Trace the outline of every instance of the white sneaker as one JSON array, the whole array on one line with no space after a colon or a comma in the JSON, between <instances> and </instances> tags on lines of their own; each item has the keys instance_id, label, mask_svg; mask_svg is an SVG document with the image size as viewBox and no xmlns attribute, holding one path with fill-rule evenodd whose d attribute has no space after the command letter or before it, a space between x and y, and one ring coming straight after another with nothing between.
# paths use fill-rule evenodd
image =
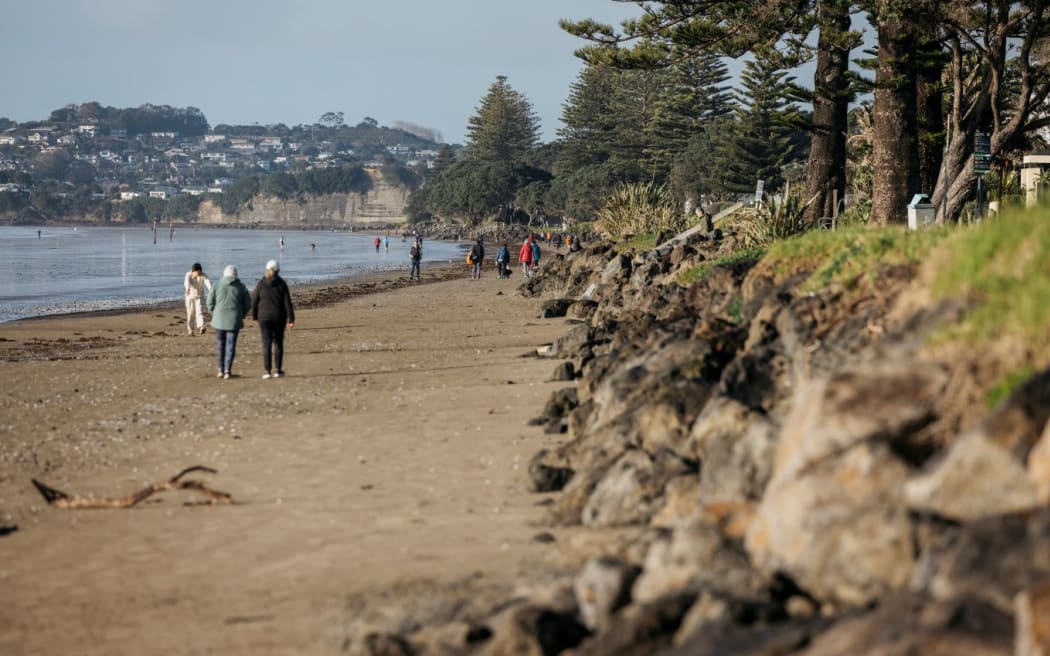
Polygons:
<instances>
[{"instance_id":1,"label":"white sneaker","mask_svg":"<svg viewBox=\"0 0 1050 656\"><path fill-rule=\"evenodd\" d=\"M222 377L225 379L229 379L230 377L230 373L226 372L228 373L224 373Z\"/></svg>"},{"instance_id":2,"label":"white sneaker","mask_svg":"<svg viewBox=\"0 0 1050 656\"><path fill-rule=\"evenodd\" d=\"M279 371L272 377L277 378L281 378L285 376L285 374L283 371Z\"/></svg>"},{"instance_id":3,"label":"white sneaker","mask_svg":"<svg viewBox=\"0 0 1050 656\"><path fill-rule=\"evenodd\" d=\"M265 373L262 375L262 379L269 379L271 378L271 374L269 373Z\"/></svg>"}]
</instances>

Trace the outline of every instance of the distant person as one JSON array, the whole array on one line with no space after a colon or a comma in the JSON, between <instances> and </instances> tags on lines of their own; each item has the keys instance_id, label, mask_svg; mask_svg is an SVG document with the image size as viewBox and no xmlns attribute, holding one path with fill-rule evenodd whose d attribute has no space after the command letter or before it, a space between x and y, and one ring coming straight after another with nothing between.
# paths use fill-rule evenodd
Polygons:
<instances>
[{"instance_id":1,"label":"distant person","mask_svg":"<svg viewBox=\"0 0 1050 656\"><path fill-rule=\"evenodd\" d=\"M42 232L39 228L38 230L38 239L42 238L41 237Z\"/></svg>"},{"instance_id":2,"label":"distant person","mask_svg":"<svg viewBox=\"0 0 1050 656\"><path fill-rule=\"evenodd\" d=\"M384 236L383 242L385 251L389 253L389 236Z\"/></svg>"},{"instance_id":3,"label":"distant person","mask_svg":"<svg viewBox=\"0 0 1050 656\"><path fill-rule=\"evenodd\" d=\"M279 264L273 259L266 263L264 277L260 279L251 295L251 317L258 322L262 344L264 372L263 379L284 377L283 363L284 339L285 329L291 330L294 325L294 309L287 284L279 275Z\"/></svg>"},{"instance_id":4,"label":"distant person","mask_svg":"<svg viewBox=\"0 0 1050 656\"><path fill-rule=\"evenodd\" d=\"M315 243L311 243L310 246L311 248L311 252L315 252L316 250L316 245Z\"/></svg>"},{"instance_id":5,"label":"distant person","mask_svg":"<svg viewBox=\"0 0 1050 656\"><path fill-rule=\"evenodd\" d=\"M469 255L472 268L472 280L479 280L481 276L482 266L484 254L483 236L479 236L473 246L472 244Z\"/></svg>"},{"instance_id":6,"label":"distant person","mask_svg":"<svg viewBox=\"0 0 1050 656\"><path fill-rule=\"evenodd\" d=\"M698 221L704 223L705 234L706 233L710 234L714 229L713 217L706 209L701 206L698 206L695 211Z\"/></svg>"},{"instance_id":7,"label":"distant person","mask_svg":"<svg viewBox=\"0 0 1050 656\"><path fill-rule=\"evenodd\" d=\"M227 379L231 377L238 335L246 315L251 309L252 302L250 293L238 278L237 268L233 265L229 265L224 268L223 276L212 288L207 297L207 307L212 316L211 326L216 330L218 373L218 377Z\"/></svg>"},{"instance_id":8,"label":"distant person","mask_svg":"<svg viewBox=\"0 0 1050 656\"><path fill-rule=\"evenodd\" d=\"M532 242L532 238L531 235L526 238L519 252L519 262L521 263L523 272L526 278L531 276L533 256Z\"/></svg>"},{"instance_id":9,"label":"distant person","mask_svg":"<svg viewBox=\"0 0 1050 656\"><path fill-rule=\"evenodd\" d=\"M420 266L422 251L420 244L417 242L410 247L409 256L410 254L410 281L414 279L419 282L420 276Z\"/></svg>"},{"instance_id":10,"label":"distant person","mask_svg":"<svg viewBox=\"0 0 1050 656\"><path fill-rule=\"evenodd\" d=\"M504 279L510 277L509 260L510 262L509 250L506 242L504 242L498 250L495 260L499 278Z\"/></svg>"},{"instance_id":11,"label":"distant person","mask_svg":"<svg viewBox=\"0 0 1050 656\"><path fill-rule=\"evenodd\" d=\"M541 253L539 244L537 240L533 240L531 245L533 253L533 260L531 265L533 273L537 271L539 266Z\"/></svg>"},{"instance_id":12,"label":"distant person","mask_svg":"<svg viewBox=\"0 0 1050 656\"><path fill-rule=\"evenodd\" d=\"M282 235L279 239L279 247L281 252L283 252L285 248L285 241L283 236Z\"/></svg>"},{"instance_id":13,"label":"distant person","mask_svg":"<svg viewBox=\"0 0 1050 656\"><path fill-rule=\"evenodd\" d=\"M569 251L572 252L581 251L582 247L579 236L574 233L569 236Z\"/></svg>"},{"instance_id":14,"label":"distant person","mask_svg":"<svg viewBox=\"0 0 1050 656\"><path fill-rule=\"evenodd\" d=\"M377 236L374 241L375 249L377 255L380 251L381 242L381 238Z\"/></svg>"},{"instance_id":15,"label":"distant person","mask_svg":"<svg viewBox=\"0 0 1050 656\"><path fill-rule=\"evenodd\" d=\"M187 332L191 336L197 333L204 334L205 330L205 321L203 309L203 304L212 288L211 280L204 274L200 263L194 263L189 271L184 277L184 298L187 317Z\"/></svg>"}]
</instances>

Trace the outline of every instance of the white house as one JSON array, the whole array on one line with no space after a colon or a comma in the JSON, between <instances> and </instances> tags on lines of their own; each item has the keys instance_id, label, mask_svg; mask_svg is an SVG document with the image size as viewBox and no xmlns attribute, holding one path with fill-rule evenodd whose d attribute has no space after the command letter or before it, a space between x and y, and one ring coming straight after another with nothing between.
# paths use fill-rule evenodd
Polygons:
<instances>
[{"instance_id":1,"label":"white house","mask_svg":"<svg viewBox=\"0 0 1050 656\"><path fill-rule=\"evenodd\" d=\"M1050 185L1045 181L1050 168L1050 151L1044 151L1025 155L1022 160L1021 179L1021 186L1026 196L1026 207L1036 206L1040 198L1050 193Z\"/></svg>"}]
</instances>

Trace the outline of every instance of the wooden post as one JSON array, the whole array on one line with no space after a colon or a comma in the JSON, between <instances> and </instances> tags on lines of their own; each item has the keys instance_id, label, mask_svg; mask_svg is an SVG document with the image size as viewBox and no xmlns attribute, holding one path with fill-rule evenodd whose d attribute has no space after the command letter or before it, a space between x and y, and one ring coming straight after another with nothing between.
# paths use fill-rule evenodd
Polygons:
<instances>
[{"instance_id":1,"label":"wooden post","mask_svg":"<svg viewBox=\"0 0 1050 656\"><path fill-rule=\"evenodd\" d=\"M832 190L833 203L832 218L832 228L833 230L837 228L837 219L839 211L838 198L838 189L836 188Z\"/></svg>"}]
</instances>

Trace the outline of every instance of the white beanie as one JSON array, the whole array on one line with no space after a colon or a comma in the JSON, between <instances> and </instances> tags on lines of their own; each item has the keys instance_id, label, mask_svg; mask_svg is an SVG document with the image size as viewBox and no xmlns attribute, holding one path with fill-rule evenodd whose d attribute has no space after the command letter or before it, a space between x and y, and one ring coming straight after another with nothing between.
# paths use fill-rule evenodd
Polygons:
<instances>
[{"instance_id":1,"label":"white beanie","mask_svg":"<svg viewBox=\"0 0 1050 656\"><path fill-rule=\"evenodd\" d=\"M236 266L231 264L226 266L222 276L236 279L238 276L238 274Z\"/></svg>"},{"instance_id":2,"label":"white beanie","mask_svg":"<svg viewBox=\"0 0 1050 656\"><path fill-rule=\"evenodd\" d=\"M275 273L280 271L278 261L270 259L266 264L265 267L266 270L271 270L275 272Z\"/></svg>"}]
</instances>

